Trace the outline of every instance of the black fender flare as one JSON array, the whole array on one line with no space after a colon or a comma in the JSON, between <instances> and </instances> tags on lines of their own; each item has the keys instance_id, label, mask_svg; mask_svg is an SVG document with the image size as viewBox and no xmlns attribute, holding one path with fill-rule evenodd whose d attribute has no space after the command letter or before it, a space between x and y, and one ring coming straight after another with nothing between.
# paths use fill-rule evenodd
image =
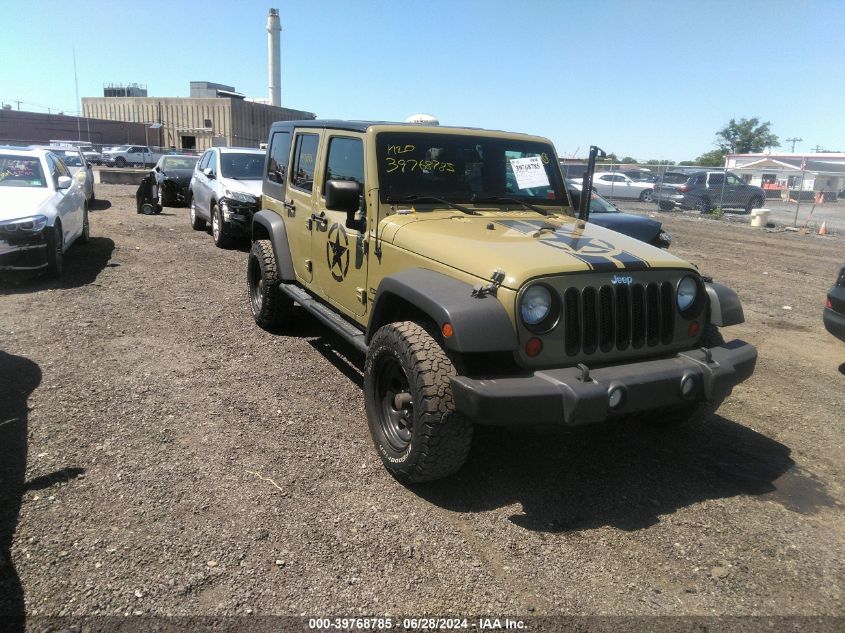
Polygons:
<instances>
[{"instance_id":1,"label":"black fender flare","mask_svg":"<svg viewBox=\"0 0 845 633\"><path fill-rule=\"evenodd\" d=\"M252 226L252 240L256 241L256 227L260 226L268 233L271 243L279 275L282 281L295 281L295 275L287 233L283 219L277 214L271 211L263 209L253 215Z\"/></svg>"},{"instance_id":2,"label":"black fender flare","mask_svg":"<svg viewBox=\"0 0 845 633\"><path fill-rule=\"evenodd\" d=\"M419 310L435 321L440 330L446 322L452 324L453 336L443 339L447 348L462 353L515 351L518 347L518 340L510 319L505 309L495 296L476 297L472 295L473 286L440 273L420 268L412 268L384 278L380 282L374 298L365 340L368 344L379 327L389 322L391 299L398 298Z\"/></svg>"},{"instance_id":3,"label":"black fender flare","mask_svg":"<svg viewBox=\"0 0 845 633\"><path fill-rule=\"evenodd\" d=\"M744 315L741 302L736 292L724 285L714 282L706 282L705 286L709 300L709 319L712 324L718 326L729 326L739 324L744 322Z\"/></svg>"}]
</instances>

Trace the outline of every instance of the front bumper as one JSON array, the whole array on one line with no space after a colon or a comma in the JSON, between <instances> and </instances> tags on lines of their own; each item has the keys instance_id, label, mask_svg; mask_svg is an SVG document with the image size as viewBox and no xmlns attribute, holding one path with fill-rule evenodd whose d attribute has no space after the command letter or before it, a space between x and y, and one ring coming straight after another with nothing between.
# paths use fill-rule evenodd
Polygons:
<instances>
[{"instance_id":1,"label":"front bumper","mask_svg":"<svg viewBox=\"0 0 845 633\"><path fill-rule=\"evenodd\" d=\"M245 203L222 198L221 203L221 208L223 219L228 231L232 233L247 235L251 230L251 225L253 216L258 210L258 203Z\"/></svg>"},{"instance_id":2,"label":"front bumper","mask_svg":"<svg viewBox=\"0 0 845 633\"><path fill-rule=\"evenodd\" d=\"M845 342L845 315L839 313L830 308L825 307L824 310L823 319L825 327L830 334Z\"/></svg>"},{"instance_id":3,"label":"front bumper","mask_svg":"<svg viewBox=\"0 0 845 633\"><path fill-rule=\"evenodd\" d=\"M456 376L451 379L453 396L457 410L481 424L507 426L556 424L571 426L601 422L612 417L692 402L723 398L730 394L734 386L750 377L756 364L757 352L753 345L736 340L705 350L699 349L678 353L675 357L602 367L590 370L588 380L582 380L582 370L576 367L542 370L523 376L485 379ZM613 409L609 404L609 393L617 388L623 391L621 404ZM694 380L694 392L685 399L681 394L682 382ZM711 357L708 363L707 352Z\"/></svg>"},{"instance_id":4,"label":"front bumper","mask_svg":"<svg viewBox=\"0 0 845 633\"><path fill-rule=\"evenodd\" d=\"M17 271L38 270L47 266L47 246L43 239L35 239L20 243L10 243L0 238L0 271Z\"/></svg>"}]
</instances>

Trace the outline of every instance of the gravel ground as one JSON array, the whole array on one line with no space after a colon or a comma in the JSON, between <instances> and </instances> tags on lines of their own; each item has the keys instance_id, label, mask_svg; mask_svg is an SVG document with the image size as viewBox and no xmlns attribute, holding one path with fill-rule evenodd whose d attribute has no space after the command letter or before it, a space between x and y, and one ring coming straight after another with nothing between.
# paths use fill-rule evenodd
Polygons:
<instances>
[{"instance_id":1,"label":"gravel ground","mask_svg":"<svg viewBox=\"0 0 845 633\"><path fill-rule=\"evenodd\" d=\"M271 334L254 326L245 302L245 250L216 250L208 234L190 230L186 209L168 209L159 217L134 214L134 187L101 185L97 195L110 199L91 214L92 242L69 250L62 281L6 279L0 298L0 614L26 615L425 614L845 615L845 523L842 510L845 421L845 346L826 333L821 322L823 295L843 261L844 238L761 232L744 226L661 213L660 218L674 235L673 251L741 293L747 322L723 333L758 345L760 357L755 377L738 388L710 423L661 432L638 426L608 425L544 435L480 428L467 466L455 478L406 488L385 473L370 442L363 409L361 358L304 315L290 332Z\"/></svg>"}]
</instances>

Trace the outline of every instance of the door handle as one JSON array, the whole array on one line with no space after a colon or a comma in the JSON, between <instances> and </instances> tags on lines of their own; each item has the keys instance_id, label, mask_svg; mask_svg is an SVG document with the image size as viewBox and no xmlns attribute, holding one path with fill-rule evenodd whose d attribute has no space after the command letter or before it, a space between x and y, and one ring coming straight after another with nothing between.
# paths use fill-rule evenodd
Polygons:
<instances>
[{"instance_id":1,"label":"door handle","mask_svg":"<svg viewBox=\"0 0 845 633\"><path fill-rule=\"evenodd\" d=\"M295 205L293 200L288 201L283 201L283 205L286 210L289 217L295 216Z\"/></svg>"}]
</instances>

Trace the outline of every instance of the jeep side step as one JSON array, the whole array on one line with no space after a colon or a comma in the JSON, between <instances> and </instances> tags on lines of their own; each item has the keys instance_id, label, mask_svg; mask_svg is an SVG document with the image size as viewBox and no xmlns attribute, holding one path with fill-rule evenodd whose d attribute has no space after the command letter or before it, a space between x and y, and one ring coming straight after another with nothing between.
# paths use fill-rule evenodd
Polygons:
<instances>
[{"instance_id":1,"label":"jeep side step","mask_svg":"<svg viewBox=\"0 0 845 633\"><path fill-rule=\"evenodd\" d=\"M326 306L315 299L303 289L294 284L280 282L279 290L295 301L303 308L345 340L361 353L366 355L368 347L365 341L365 334L360 330Z\"/></svg>"}]
</instances>

